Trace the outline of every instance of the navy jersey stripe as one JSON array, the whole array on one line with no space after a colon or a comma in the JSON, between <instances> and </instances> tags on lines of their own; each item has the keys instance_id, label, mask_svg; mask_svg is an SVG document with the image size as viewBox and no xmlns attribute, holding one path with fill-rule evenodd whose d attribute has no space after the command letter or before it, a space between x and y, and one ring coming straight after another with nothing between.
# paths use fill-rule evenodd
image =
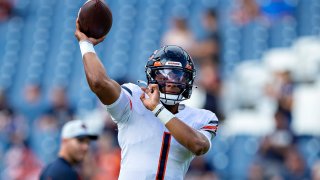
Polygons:
<instances>
[{"instance_id":1,"label":"navy jersey stripe","mask_svg":"<svg viewBox=\"0 0 320 180\"><path fill-rule=\"evenodd\" d=\"M169 151L171 139L171 134L167 132L165 132L163 136L163 139L161 151L159 161L158 170L156 178L156 180L163 180L165 175L166 167Z\"/></svg>"},{"instance_id":2,"label":"navy jersey stripe","mask_svg":"<svg viewBox=\"0 0 320 180\"><path fill-rule=\"evenodd\" d=\"M132 91L127 87L123 85L120 86L124 89L132 96Z\"/></svg>"},{"instance_id":3,"label":"navy jersey stripe","mask_svg":"<svg viewBox=\"0 0 320 180\"><path fill-rule=\"evenodd\" d=\"M214 131L205 129L207 130L204 130L210 133L215 136L216 136L216 132Z\"/></svg>"},{"instance_id":4,"label":"navy jersey stripe","mask_svg":"<svg viewBox=\"0 0 320 180\"><path fill-rule=\"evenodd\" d=\"M212 120L207 124L214 125L218 125L218 121L214 121Z\"/></svg>"}]
</instances>

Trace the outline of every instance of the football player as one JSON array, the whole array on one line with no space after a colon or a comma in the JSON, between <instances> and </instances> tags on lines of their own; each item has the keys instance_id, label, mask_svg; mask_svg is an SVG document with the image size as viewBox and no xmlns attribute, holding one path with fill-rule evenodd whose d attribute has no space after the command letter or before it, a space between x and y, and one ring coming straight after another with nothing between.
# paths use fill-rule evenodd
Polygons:
<instances>
[{"instance_id":1,"label":"football player","mask_svg":"<svg viewBox=\"0 0 320 180\"><path fill-rule=\"evenodd\" d=\"M211 140L216 134L218 123L218 119L214 113L203 109L197 109L185 106L179 103L184 100L190 98L195 77L195 71L193 61L186 51L177 46L165 46L154 52L146 63L146 74L148 82L147 87L141 87L131 83L120 85L109 77L94 49L94 45L103 41L105 37L98 39L89 38L79 30L78 21L75 33L76 38L78 39L83 60L87 81L91 89L105 106L118 127L118 139L121 150L121 167L119 179L123 180L138 179L183 179L193 158L197 156L205 154L211 148Z\"/></svg>"}]
</instances>

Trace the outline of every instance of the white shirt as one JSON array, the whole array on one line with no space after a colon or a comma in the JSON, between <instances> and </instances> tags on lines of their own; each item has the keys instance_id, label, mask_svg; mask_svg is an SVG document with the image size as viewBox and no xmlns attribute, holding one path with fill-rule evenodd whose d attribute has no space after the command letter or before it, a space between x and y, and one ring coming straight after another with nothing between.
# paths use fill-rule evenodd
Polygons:
<instances>
[{"instance_id":1,"label":"white shirt","mask_svg":"<svg viewBox=\"0 0 320 180\"><path fill-rule=\"evenodd\" d=\"M138 85L129 83L122 85L122 90L120 96L116 102L106 107L118 127L118 139L121 150L121 167L119 180L143 180L156 179L176 180L183 179L189 167L191 161L195 156L193 153L177 142L168 130L152 112L145 107L140 99L140 97L143 92ZM214 113L208 110L191 108L183 105L182 108L175 116L194 129L198 130L206 136L210 142L215 135L218 124L218 120Z\"/></svg>"}]
</instances>

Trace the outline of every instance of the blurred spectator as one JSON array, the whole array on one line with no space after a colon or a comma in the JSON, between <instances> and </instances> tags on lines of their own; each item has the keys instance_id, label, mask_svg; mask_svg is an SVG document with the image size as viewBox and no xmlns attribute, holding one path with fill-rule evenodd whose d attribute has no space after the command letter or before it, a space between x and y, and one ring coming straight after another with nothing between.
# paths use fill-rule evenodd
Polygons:
<instances>
[{"instance_id":1,"label":"blurred spectator","mask_svg":"<svg viewBox=\"0 0 320 180\"><path fill-rule=\"evenodd\" d=\"M257 0L237 0L236 2L236 6L237 5L232 14L232 18L235 23L239 25L245 25L249 23L254 20L260 16L260 11L259 6L256 1Z\"/></svg>"},{"instance_id":2,"label":"blurred spectator","mask_svg":"<svg viewBox=\"0 0 320 180\"><path fill-rule=\"evenodd\" d=\"M5 92L2 90L0 90L0 150L4 150L9 147L10 141L10 133L11 135L9 128L13 118L13 111L11 107L9 106ZM0 157L1 159L1 154Z\"/></svg>"},{"instance_id":3,"label":"blurred spectator","mask_svg":"<svg viewBox=\"0 0 320 180\"><path fill-rule=\"evenodd\" d=\"M301 155L296 148L292 148L287 151L285 161L285 167L284 176L283 176L285 180L309 180L311 177L309 171L308 169L307 171L306 165Z\"/></svg>"},{"instance_id":4,"label":"blurred spectator","mask_svg":"<svg viewBox=\"0 0 320 180\"><path fill-rule=\"evenodd\" d=\"M272 178L279 177L284 169L284 162L287 156L287 154L293 146L294 139L294 135L290 131L288 122L282 112L277 111L274 118L275 122L275 130L270 134L263 138L260 146L259 153L260 158L265 175L268 178Z\"/></svg>"},{"instance_id":5,"label":"blurred spectator","mask_svg":"<svg viewBox=\"0 0 320 180\"><path fill-rule=\"evenodd\" d=\"M268 179L265 174L264 172L264 168L262 167L261 163L253 162L249 168L248 177L247 179L250 180L263 180Z\"/></svg>"},{"instance_id":6,"label":"blurred spectator","mask_svg":"<svg viewBox=\"0 0 320 180\"><path fill-rule=\"evenodd\" d=\"M26 141L26 137L28 136L28 128L24 118L14 113L14 109L9 105L6 99L6 95L4 91L0 91L0 134L1 144L2 148L6 149L10 147L11 145L16 143L17 139L19 141Z\"/></svg>"},{"instance_id":7,"label":"blurred spectator","mask_svg":"<svg viewBox=\"0 0 320 180\"><path fill-rule=\"evenodd\" d=\"M292 113L293 97L294 83L291 76L291 72L289 71L280 71L275 73L274 78L274 82L270 83L266 88L267 95L273 98L278 104L278 110L276 111L280 111L284 115L286 119L289 123L290 125L292 118Z\"/></svg>"},{"instance_id":8,"label":"blurred spectator","mask_svg":"<svg viewBox=\"0 0 320 180\"><path fill-rule=\"evenodd\" d=\"M121 156L121 152L118 144L116 138L116 132L114 132L114 128L110 129L109 124L106 124L104 129L97 142L93 144L93 145L90 151L79 168L80 175L83 179L100 180L114 180L118 179L120 170ZM110 118L108 114L107 118Z\"/></svg>"},{"instance_id":9,"label":"blurred spectator","mask_svg":"<svg viewBox=\"0 0 320 180\"><path fill-rule=\"evenodd\" d=\"M5 160L4 164L5 168L1 176L1 179L24 180L36 180L39 173L40 173L41 165L34 154L33 153L24 143L22 138L20 137L16 137L14 141L14 143L11 147L6 153L4 158Z\"/></svg>"},{"instance_id":10,"label":"blurred spectator","mask_svg":"<svg viewBox=\"0 0 320 180\"><path fill-rule=\"evenodd\" d=\"M206 93L206 100L203 108L211 111L215 113L220 120L224 120L224 115L222 111L221 101L220 103L221 97L222 83L220 78L218 66L214 63L210 61L208 61L203 63L200 67L199 73L200 73L198 80L200 82L198 82L201 87L205 89Z\"/></svg>"},{"instance_id":11,"label":"blurred spectator","mask_svg":"<svg viewBox=\"0 0 320 180\"><path fill-rule=\"evenodd\" d=\"M36 84L30 84L26 85L24 93L26 94L24 94L25 96L25 100L31 104L36 104L40 101L41 95L41 90L40 85Z\"/></svg>"},{"instance_id":12,"label":"blurred spectator","mask_svg":"<svg viewBox=\"0 0 320 180\"><path fill-rule=\"evenodd\" d=\"M79 176L84 180L93 180L94 175L100 170L98 169L94 155L94 152L90 149L84 158L82 162L79 166L76 166L77 172L79 172ZM106 179L108 178L106 175Z\"/></svg>"},{"instance_id":13,"label":"blurred spectator","mask_svg":"<svg viewBox=\"0 0 320 180\"><path fill-rule=\"evenodd\" d=\"M187 20L183 17L178 17L178 16L172 18L172 24L170 28L164 35L162 41L162 45L177 45L183 48L187 51L189 51L191 47L194 42L194 38L193 34L188 27Z\"/></svg>"},{"instance_id":14,"label":"blurred spectator","mask_svg":"<svg viewBox=\"0 0 320 180\"><path fill-rule=\"evenodd\" d=\"M66 93L66 89L63 87L54 87L52 90L50 98L50 103L48 108L46 112L47 115L51 115L52 116L57 120L58 120L58 124L60 127L68 121L68 120L73 119L74 119L75 111L74 107L71 104L68 100L68 97Z\"/></svg>"},{"instance_id":15,"label":"blurred spectator","mask_svg":"<svg viewBox=\"0 0 320 180\"><path fill-rule=\"evenodd\" d=\"M3 21L7 20L11 14L13 6L13 0L0 0L0 22Z\"/></svg>"},{"instance_id":16,"label":"blurred spectator","mask_svg":"<svg viewBox=\"0 0 320 180\"><path fill-rule=\"evenodd\" d=\"M26 123L30 126L32 126L34 121L39 118L42 114L44 114L46 107L46 105L43 98L42 97L42 90L39 84L27 84L24 88L23 92L23 96L21 100L15 104L18 104L16 108L26 119L28 123Z\"/></svg>"},{"instance_id":17,"label":"blurred spectator","mask_svg":"<svg viewBox=\"0 0 320 180\"><path fill-rule=\"evenodd\" d=\"M261 22L269 24L279 20L281 20L289 18L294 18L295 9L296 3L296 1L284 0L259 0L261 1L253 0L238 0L237 5L234 11L233 10L232 18L235 23L239 25L245 25L257 19Z\"/></svg>"},{"instance_id":18,"label":"blurred spectator","mask_svg":"<svg viewBox=\"0 0 320 180\"><path fill-rule=\"evenodd\" d=\"M312 180L320 180L320 160L317 160L312 167L311 171L312 175Z\"/></svg>"},{"instance_id":19,"label":"blurred spectator","mask_svg":"<svg viewBox=\"0 0 320 180\"><path fill-rule=\"evenodd\" d=\"M48 115L43 115L35 122L32 128L34 129L30 132L30 146L40 160L45 164L54 160L55 156L56 155L58 151L59 145L58 143L60 139L59 136L60 132L57 119L55 117Z\"/></svg>"},{"instance_id":20,"label":"blurred spectator","mask_svg":"<svg viewBox=\"0 0 320 180\"><path fill-rule=\"evenodd\" d=\"M218 19L216 11L212 9L207 9L204 13L202 17L202 25L205 31L203 39L202 38L199 42L193 43L192 47L189 51L192 57L195 58L195 62L202 63L200 62L207 61L212 61L216 63L219 63L219 45L218 24Z\"/></svg>"},{"instance_id":21,"label":"blurred spectator","mask_svg":"<svg viewBox=\"0 0 320 180\"><path fill-rule=\"evenodd\" d=\"M98 148L96 154L96 158L97 170L95 176L91 179L96 180L114 180L118 179L119 174L120 170L121 157L120 150L119 146L115 144L114 135L115 134L109 131L105 131L101 136L98 142Z\"/></svg>"},{"instance_id":22,"label":"blurred spectator","mask_svg":"<svg viewBox=\"0 0 320 180\"><path fill-rule=\"evenodd\" d=\"M27 137L30 147L42 161L42 162L46 163L53 160L54 156L58 150L59 131L58 129L67 121L73 118L74 112L73 108L70 107L65 92L64 88L58 87L53 88L52 93L50 98L50 102L49 106L45 102L41 92L41 87L36 84L29 84L25 87L24 94L24 98L22 102L18 108L27 119L27 124L31 130ZM50 143L50 147L47 147L48 143Z\"/></svg>"},{"instance_id":23,"label":"blurred spectator","mask_svg":"<svg viewBox=\"0 0 320 180\"><path fill-rule=\"evenodd\" d=\"M9 114L13 113L13 109L12 108L9 104L7 100L7 98L6 94L4 90L0 89L0 112L2 112L11 113Z\"/></svg>"},{"instance_id":24,"label":"blurred spectator","mask_svg":"<svg viewBox=\"0 0 320 180\"><path fill-rule=\"evenodd\" d=\"M185 178L187 180L217 180L218 178L216 174L214 172L211 166L208 162L206 162L204 157L202 156L198 156L200 157L197 157L191 162L190 167L187 174Z\"/></svg>"}]
</instances>

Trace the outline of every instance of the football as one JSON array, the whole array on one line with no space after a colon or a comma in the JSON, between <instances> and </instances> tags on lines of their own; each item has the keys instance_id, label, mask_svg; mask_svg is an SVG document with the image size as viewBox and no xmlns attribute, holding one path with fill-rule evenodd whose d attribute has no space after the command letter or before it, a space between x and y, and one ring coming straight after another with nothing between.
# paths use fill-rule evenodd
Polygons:
<instances>
[{"instance_id":1,"label":"football","mask_svg":"<svg viewBox=\"0 0 320 180\"><path fill-rule=\"evenodd\" d=\"M110 31L112 24L112 13L109 7L101 0L89 0L80 8L78 16L80 31L87 35L89 37L95 38L96 39L100 38L104 36Z\"/></svg>"}]
</instances>

